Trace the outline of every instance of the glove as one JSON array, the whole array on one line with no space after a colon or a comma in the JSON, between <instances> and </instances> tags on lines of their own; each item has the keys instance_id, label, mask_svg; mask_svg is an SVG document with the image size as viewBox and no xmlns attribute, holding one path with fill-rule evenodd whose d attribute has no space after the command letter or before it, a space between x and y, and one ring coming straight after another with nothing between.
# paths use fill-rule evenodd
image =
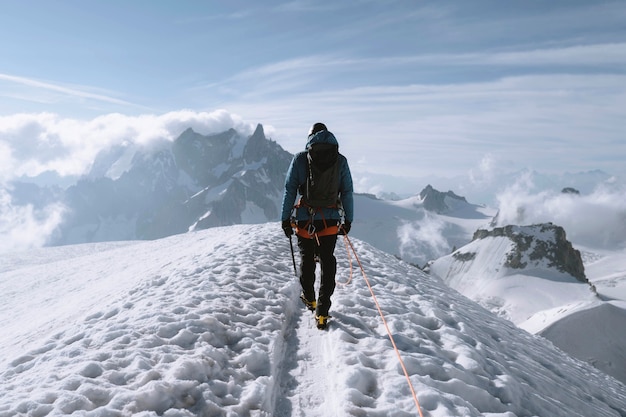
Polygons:
<instances>
[{"instance_id":1,"label":"glove","mask_svg":"<svg viewBox=\"0 0 626 417\"><path fill-rule=\"evenodd\" d=\"M351 222L347 221L345 221L343 225L341 225L340 233L339 234L347 235L349 232L351 228Z\"/></svg>"},{"instance_id":2,"label":"glove","mask_svg":"<svg viewBox=\"0 0 626 417\"><path fill-rule=\"evenodd\" d=\"M283 220L281 226L284 232L287 237L291 237L293 234L293 230L291 224L292 223L288 220Z\"/></svg>"}]
</instances>

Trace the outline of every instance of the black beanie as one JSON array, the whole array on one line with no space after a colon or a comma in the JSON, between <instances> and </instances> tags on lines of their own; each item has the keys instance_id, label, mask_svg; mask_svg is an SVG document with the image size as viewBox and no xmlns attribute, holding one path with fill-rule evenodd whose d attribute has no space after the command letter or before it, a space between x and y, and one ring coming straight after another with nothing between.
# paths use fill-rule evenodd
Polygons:
<instances>
[{"instance_id":1,"label":"black beanie","mask_svg":"<svg viewBox=\"0 0 626 417\"><path fill-rule=\"evenodd\" d=\"M321 131L327 130L327 128L324 123L318 122L311 127L311 128L309 132L309 136L313 135Z\"/></svg>"}]
</instances>

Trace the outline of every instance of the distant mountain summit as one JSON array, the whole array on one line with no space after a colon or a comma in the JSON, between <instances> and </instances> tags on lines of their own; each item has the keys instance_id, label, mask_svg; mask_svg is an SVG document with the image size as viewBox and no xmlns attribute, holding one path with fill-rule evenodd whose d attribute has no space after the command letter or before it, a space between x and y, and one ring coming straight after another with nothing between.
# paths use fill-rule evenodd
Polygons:
<instances>
[{"instance_id":1,"label":"distant mountain summit","mask_svg":"<svg viewBox=\"0 0 626 417\"><path fill-rule=\"evenodd\" d=\"M442 192L435 189L429 184L420 192L419 197L421 198L424 209L435 213L442 214L458 209L460 207L470 205L464 197L459 196L452 191Z\"/></svg>"},{"instance_id":2,"label":"distant mountain summit","mask_svg":"<svg viewBox=\"0 0 626 417\"><path fill-rule=\"evenodd\" d=\"M458 195L452 191L444 192L439 191L433 188L429 183L420 193L419 196L421 198L424 209L439 214L443 214L451 212L470 205L465 198Z\"/></svg>"},{"instance_id":3,"label":"distant mountain summit","mask_svg":"<svg viewBox=\"0 0 626 417\"><path fill-rule=\"evenodd\" d=\"M471 242L448 255L431 262L429 268L432 274L439 277L450 286L489 309L509 319L519 325L538 312L559 306L565 303L595 298L593 288L586 278L581 255L567 239L564 229L551 223L526 226L509 226L477 230ZM545 296L550 293L563 295L557 298Z\"/></svg>"},{"instance_id":4,"label":"distant mountain summit","mask_svg":"<svg viewBox=\"0 0 626 417\"><path fill-rule=\"evenodd\" d=\"M189 128L173 142L164 141L146 148L127 144L102 152L96 159L90 173L66 191L62 202L68 209L67 216L52 238L51 245L133 239L152 239L210 227L246 223L255 223L278 220L285 177L292 155L273 141L266 138L262 125L258 125L252 136L244 136L233 129L212 135L202 135Z\"/></svg>"},{"instance_id":5,"label":"distant mountain summit","mask_svg":"<svg viewBox=\"0 0 626 417\"><path fill-rule=\"evenodd\" d=\"M573 248L572 244L567 240L565 230L561 227L550 223L527 226L512 226L498 227L488 230L480 229L475 232L473 240L481 240L490 237L504 237L510 240L513 244L504 261L503 266L514 270L544 268L553 268L560 272L570 275L579 281L588 283L585 273L583 263L580 252ZM468 255L456 252L453 256L459 260Z\"/></svg>"}]
</instances>

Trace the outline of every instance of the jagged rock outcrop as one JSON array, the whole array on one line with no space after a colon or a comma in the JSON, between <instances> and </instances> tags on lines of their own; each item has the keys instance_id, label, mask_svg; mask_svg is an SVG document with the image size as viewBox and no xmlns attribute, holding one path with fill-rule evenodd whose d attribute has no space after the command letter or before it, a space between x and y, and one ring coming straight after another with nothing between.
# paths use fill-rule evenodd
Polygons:
<instances>
[{"instance_id":1,"label":"jagged rock outcrop","mask_svg":"<svg viewBox=\"0 0 626 417\"><path fill-rule=\"evenodd\" d=\"M497 227L489 230L477 229L472 240L484 239L488 237L506 237L514 243L513 249L508 253L504 266L514 269L522 269L537 265L543 262L547 262L547 266L568 274L583 282L588 283L581 255L579 251L573 248L572 244L567 240L565 230L561 227L550 223L527 226L513 226Z\"/></svg>"},{"instance_id":2,"label":"jagged rock outcrop","mask_svg":"<svg viewBox=\"0 0 626 417\"><path fill-rule=\"evenodd\" d=\"M243 136L233 129L210 135L202 135L188 128L173 142L162 141L147 148L126 144L102 152L95 161L91 172L66 191L63 201L69 212L51 240L52 245L113 240L152 239L204 228L244 223L254 223L278 220L285 177L292 155L273 141L266 139L262 125L258 125L252 136Z\"/></svg>"},{"instance_id":3,"label":"jagged rock outcrop","mask_svg":"<svg viewBox=\"0 0 626 417\"><path fill-rule=\"evenodd\" d=\"M455 208L460 203L468 204L467 200L463 197L459 196L452 191L442 192L435 189L429 184L421 191L419 195L422 201L423 206L426 210L440 214L444 213Z\"/></svg>"},{"instance_id":4,"label":"jagged rock outcrop","mask_svg":"<svg viewBox=\"0 0 626 417\"><path fill-rule=\"evenodd\" d=\"M430 263L430 273L443 280L446 284L495 313L519 325L536 320L540 323L544 318L541 314L561 306L585 300L592 301L596 296L593 285L587 282L580 252L572 247L565 234L564 228L548 223L524 226L508 226L476 231L473 240L451 254L437 259Z\"/></svg>"},{"instance_id":5,"label":"jagged rock outcrop","mask_svg":"<svg viewBox=\"0 0 626 417\"><path fill-rule=\"evenodd\" d=\"M572 187L564 187L561 192L564 194L567 194L580 195L580 191Z\"/></svg>"}]
</instances>

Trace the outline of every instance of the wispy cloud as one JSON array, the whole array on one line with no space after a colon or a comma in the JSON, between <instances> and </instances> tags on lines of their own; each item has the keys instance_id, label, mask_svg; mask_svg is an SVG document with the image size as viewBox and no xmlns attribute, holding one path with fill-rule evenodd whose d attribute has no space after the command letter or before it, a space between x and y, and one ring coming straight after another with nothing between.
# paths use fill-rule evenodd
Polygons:
<instances>
[{"instance_id":1,"label":"wispy cloud","mask_svg":"<svg viewBox=\"0 0 626 417\"><path fill-rule=\"evenodd\" d=\"M25 77L12 75L8 74L0 73L0 80L11 83L33 88L37 90L44 90L75 98L92 100L129 107L143 107L136 104L108 95L87 91L83 89L79 89L34 79ZM29 95L22 93L19 97L27 101Z\"/></svg>"},{"instance_id":2,"label":"wispy cloud","mask_svg":"<svg viewBox=\"0 0 626 417\"><path fill-rule=\"evenodd\" d=\"M441 61L461 65L479 65L483 66L494 65L519 66L523 67L532 66L574 66L584 68L621 64L626 64L626 43L602 43L604 44L580 45L567 47L535 49L519 51L472 54L451 55L441 57ZM624 70L615 69L616 73Z\"/></svg>"},{"instance_id":3,"label":"wispy cloud","mask_svg":"<svg viewBox=\"0 0 626 417\"><path fill-rule=\"evenodd\" d=\"M365 161L362 167L374 172L410 176L467 172L487 153L504 156L511 155L519 165L537 169L582 170L602 168L615 174L621 164L610 160L616 155L626 155L623 122L626 118L626 75L556 73L502 77L494 80L433 84L384 85L344 88L320 83L319 91L313 92L267 95L257 100L231 100L226 105L230 110L273 125L280 134L281 144L291 151L300 150L305 128L317 119L324 120L340 136L342 147L356 159Z\"/></svg>"},{"instance_id":4,"label":"wispy cloud","mask_svg":"<svg viewBox=\"0 0 626 417\"><path fill-rule=\"evenodd\" d=\"M194 23L208 22L221 21L234 21L248 18L254 16L257 12L257 10L251 9L247 9L245 10L241 10L229 13L204 14L178 19L174 23L183 25Z\"/></svg>"},{"instance_id":5,"label":"wispy cloud","mask_svg":"<svg viewBox=\"0 0 626 417\"><path fill-rule=\"evenodd\" d=\"M624 74L623 67L626 63L626 42L581 46L513 51L501 51L474 53L412 55L363 58L333 55L312 55L274 62L242 71L226 79L202 86L202 89L216 89L230 98L241 101L252 99L270 99L278 94L285 95L314 91L326 91L351 89L351 95L358 91L380 102L387 99L394 88L404 96L419 89L424 93L432 84L434 89L442 90L441 82L431 74L449 71L453 68L466 68L475 72L482 67L489 67L490 71L500 70L498 77L505 77L507 73L518 74L521 80L530 67L541 67L541 74L578 74L583 73ZM455 81L453 86L472 84L472 76L468 73L466 77ZM394 82L396 74L413 72L411 77L403 76L404 82ZM498 81L492 80L491 85L496 86ZM373 97L382 92L382 97ZM416 82L405 82L412 79Z\"/></svg>"},{"instance_id":6,"label":"wispy cloud","mask_svg":"<svg viewBox=\"0 0 626 417\"><path fill-rule=\"evenodd\" d=\"M325 12L345 8L344 2L334 2L324 3L313 0L292 0L280 4L274 7L273 10L279 12Z\"/></svg>"}]
</instances>

